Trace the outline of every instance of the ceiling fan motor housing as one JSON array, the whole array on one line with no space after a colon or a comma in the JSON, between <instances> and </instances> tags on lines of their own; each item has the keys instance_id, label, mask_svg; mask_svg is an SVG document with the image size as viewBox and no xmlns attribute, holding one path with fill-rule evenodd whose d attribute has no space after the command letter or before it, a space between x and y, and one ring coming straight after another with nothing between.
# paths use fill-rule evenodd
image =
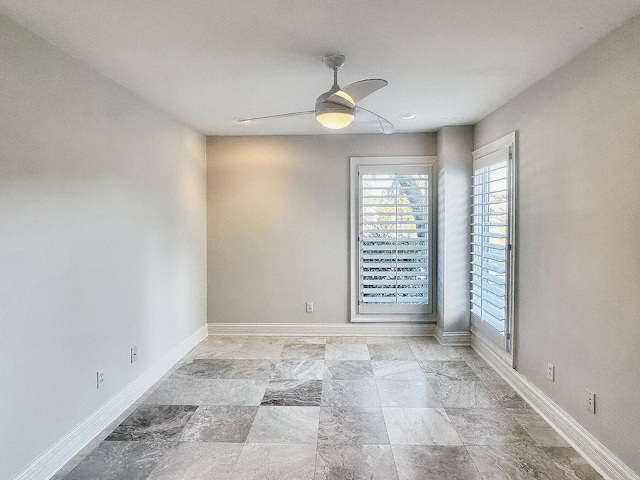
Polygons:
<instances>
[{"instance_id":1,"label":"ceiling fan motor housing","mask_svg":"<svg viewBox=\"0 0 640 480\"><path fill-rule=\"evenodd\" d=\"M317 98L315 108L315 119L324 126L331 129L338 129L343 128L348 125L353 121L355 114L355 107L332 102L326 99L338 90L333 88L329 91L324 93Z\"/></svg>"}]
</instances>

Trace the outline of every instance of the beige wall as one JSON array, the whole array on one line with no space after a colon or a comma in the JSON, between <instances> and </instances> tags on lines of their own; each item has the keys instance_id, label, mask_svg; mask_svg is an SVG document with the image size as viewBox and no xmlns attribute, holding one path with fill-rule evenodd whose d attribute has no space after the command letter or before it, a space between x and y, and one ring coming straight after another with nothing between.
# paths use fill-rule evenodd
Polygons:
<instances>
[{"instance_id":1,"label":"beige wall","mask_svg":"<svg viewBox=\"0 0 640 480\"><path fill-rule=\"evenodd\" d=\"M208 322L213 323L293 322L326 323L343 323L349 320L349 156L436 155L436 134L395 134L390 136L380 135L346 135L247 137L208 137L207 144L208 178L207 193L208 239ZM305 313L306 301L314 301L315 313Z\"/></svg>"},{"instance_id":2,"label":"beige wall","mask_svg":"<svg viewBox=\"0 0 640 480\"><path fill-rule=\"evenodd\" d=\"M638 473L640 469L640 21L638 17L603 39L571 62L538 83L478 124L475 133L475 146L479 147L514 130L519 133L519 196L518 200L516 358L518 370L549 396ZM597 415L589 414L585 406L587 388L597 393ZM556 364L556 383L546 380L547 361Z\"/></svg>"},{"instance_id":3,"label":"beige wall","mask_svg":"<svg viewBox=\"0 0 640 480\"><path fill-rule=\"evenodd\" d=\"M11 478L106 401L153 365L206 322L206 294L205 137L179 124L117 84L78 64L75 60L0 15L0 413L0 479ZM96 390L96 370L105 369L106 380L102 389ZM137 343L139 361L129 364L129 348Z\"/></svg>"}]
</instances>

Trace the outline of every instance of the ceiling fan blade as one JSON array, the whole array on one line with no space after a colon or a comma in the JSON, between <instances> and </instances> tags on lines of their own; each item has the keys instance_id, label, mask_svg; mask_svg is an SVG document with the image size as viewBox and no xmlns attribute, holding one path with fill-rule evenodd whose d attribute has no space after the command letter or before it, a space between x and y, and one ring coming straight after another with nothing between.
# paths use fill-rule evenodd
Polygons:
<instances>
[{"instance_id":1,"label":"ceiling fan blade","mask_svg":"<svg viewBox=\"0 0 640 480\"><path fill-rule=\"evenodd\" d=\"M394 126L388 121L382 117L370 111L360 107L356 106L355 109L355 113L356 119L358 123L364 125L369 126L376 129L381 132L385 134L390 134L394 132Z\"/></svg>"},{"instance_id":2,"label":"ceiling fan blade","mask_svg":"<svg viewBox=\"0 0 640 480\"><path fill-rule=\"evenodd\" d=\"M266 116L257 117L240 119L234 119L238 123L247 123L251 121L258 120L274 118L288 117L306 115L316 113L312 110L308 111L297 112L282 114Z\"/></svg>"},{"instance_id":3,"label":"ceiling fan blade","mask_svg":"<svg viewBox=\"0 0 640 480\"><path fill-rule=\"evenodd\" d=\"M367 79L350 84L327 98L327 101L342 104L346 106L352 107L365 97L388 85L388 81L381 79Z\"/></svg>"}]
</instances>

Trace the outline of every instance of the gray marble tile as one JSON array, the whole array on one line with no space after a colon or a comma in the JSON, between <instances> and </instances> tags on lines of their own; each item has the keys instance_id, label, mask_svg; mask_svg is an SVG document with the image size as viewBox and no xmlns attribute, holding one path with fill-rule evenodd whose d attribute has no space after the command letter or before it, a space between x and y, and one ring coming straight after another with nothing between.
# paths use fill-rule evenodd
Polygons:
<instances>
[{"instance_id":1,"label":"gray marble tile","mask_svg":"<svg viewBox=\"0 0 640 480\"><path fill-rule=\"evenodd\" d=\"M193 378L216 379L269 379L273 373L273 362L266 360L250 360L210 359L196 359L191 363L185 364L178 368L171 378L189 377Z\"/></svg>"},{"instance_id":2,"label":"gray marble tile","mask_svg":"<svg viewBox=\"0 0 640 480\"><path fill-rule=\"evenodd\" d=\"M310 344L325 345L327 342L327 337L321 336L303 336L297 337L291 336L293 337L285 337L285 345L300 344Z\"/></svg>"},{"instance_id":3,"label":"gray marble tile","mask_svg":"<svg viewBox=\"0 0 640 480\"><path fill-rule=\"evenodd\" d=\"M269 383L269 379L217 379L215 380L208 380L209 384L208 390L206 395L200 405L228 405L251 406L259 406Z\"/></svg>"},{"instance_id":4,"label":"gray marble tile","mask_svg":"<svg viewBox=\"0 0 640 480\"><path fill-rule=\"evenodd\" d=\"M463 445L461 440L443 408L414 408L384 407L383 412L388 432L390 442L393 446L399 444L406 445Z\"/></svg>"},{"instance_id":5,"label":"gray marble tile","mask_svg":"<svg viewBox=\"0 0 640 480\"><path fill-rule=\"evenodd\" d=\"M185 359L189 362L201 355L211 354L217 351L220 352L229 352L240 349L245 343L247 337L237 336L209 336L186 355Z\"/></svg>"},{"instance_id":6,"label":"gray marble tile","mask_svg":"<svg viewBox=\"0 0 640 480\"><path fill-rule=\"evenodd\" d=\"M235 356L243 347L243 343L219 343L221 344L207 345L206 348L201 348L187 356L187 359L191 360L196 359L231 359L236 358Z\"/></svg>"},{"instance_id":7,"label":"gray marble tile","mask_svg":"<svg viewBox=\"0 0 640 480\"><path fill-rule=\"evenodd\" d=\"M455 348L461 356L472 355L477 355L477 352L470 346L457 346L453 348Z\"/></svg>"},{"instance_id":8,"label":"gray marble tile","mask_svg":"<svg viewBox=\"0 0 640 480\"><path fill-rule=\"evenodd\" d=\"M227 480L233 480L233 473L244 444L187 442L182 442L172 451L165 455L149 476L149 480L202 480L206 479Z\"/></svg>"},{"instance_id":9,"label":"gray marble tile","mask_svg":"<svg viewBox=\"0 0 640 480\"><path fill-rule=\"evenodd\" d=\"M428 379L439 380L459 381L463 380L470 381L481 381L477 375L463 360L449 361L438 361L424 360L419 362Z\"/></svg>"},{"instance_id":10,"label":"gray marble tile","mask_svg":"<svg viewBox=\"0 0 640 480\"><path fill-rule=\"evenodd\" d=\"M507 445L521 443L535 447L535 442L519 423L506 411L494 409L470 408L447 408L446 412L465 445Z\"/></svg>"},{"instance_id":11,"label":"gray marble tile","mask_svg":"<svg viewBox=\"0 0 640 480\"><path fill-rule=\"evenodd\" d=\"M326 345L325 358L327 360L370 360L370 357L368 347L366 343L362 344L342 344L332 343Z\"/></svg>"},{"instance_id":12,"label":"gray marble tile","mask_svg":"<svg viewBox=\"0 0 640 480\"><path fill-rule=\"evenodd\" d=\"M196 378L170 378L165 380L148 396L141 402L145 404L166 405L197 405L201 404L208 393L211 380Z\"/></svg>"},{"instance_id":13,"label":"gray marble tile","mask_svg":"<svg viewBox=\"0 0 640 480\"><path fill-rule=\"evenodd\" d=\"M485 382L504 382L503 378L492 368L488 366L481 367L470 364L469 365L480 379Z\"/></svg>"},{"instance_id":14,"label":"gray marble tile","mask_svg":"<svg viewBox=\"0 0 640 480\"><path fill-rule=\"evenodd\" d=\"M434 445L430 446L416 445L393 445L392 447L399 480L422 480L426 479L443 480L483 480L465 447L457 446L444 446Z\"/></svg>"},{"instance_id":15,"label":"gray marble tile","mask_svg":"<svg viewBox=\"0 0 640 480\"><path fill-rule=\"evenodd\" d=\"M327 344L367 344L367 337L361 336L328 336L327 339Z\"/></svg>"},{"instance_id":16,"label":"gray marble tile","mask_svg":"<svg viewBox=\"0 0 640 480\"><path fill-rule=\"evenodd\" d=\"M372 360L415 360L413 353L406 342L404 343L392 343L370 344L368 346L370 355Z\"/></svg>"},{"instance_id":17,"label":"gray marble tile","mask_svg":"<svg viewBox=\"0 0 640 480\"><path fill-rule=\"evenodd\" d=\"M232 335L228 336L208 337L208 339L215 338L217 339L213 341L216 345L223 344L240 344L244 347L254 348L259 349L267 347L274 347L278 348L283 346L290 342L291 339L296 337L278 336L269 336L247 335Z\"/></svg>"},{"instance_id":18,"label":"gray marble tile","mask_svg":"<svg viewBox=\"0 0 640 480\"><path fill-rule=\"evenodd\" d=\"M314 476L316 449L315 443L310 445L291 445L287 444L273 445L258 443L247 443L241 453L233 476L233 480L312 480Z\"/></svg>"},{"instance_id":19,"label":"gray marble tile","mask_svg":"<svg viewBox=\"0 0 640 480\"><path fill-rule=\"evenodd\" d=\"M417 360L438 360L442 361L451 360L457 360L461 359L460 354L456 351L454 347L448 347L433 343L409 339L408 343L414 355Z\"/></svg>"},{"instance_id":20,"label":"gray marble tile","mask_svg":"<svg viewBox=\"0 0 640 480\"><path fill-rule=\"evenodd\" d=\"M323 380L324 364L324 360L291 360L284 360L275 364L274 371L271 379L292 380Z\"/></svg>"},{"instance_id":21,"label":"gray marble tile","mask_svg":"<svg viewBox=\"0 0 640 480\"><path fill-rule=\"evenodd\" d=\"M247 360L252 359L259 360L257 359L270 360L279 360L284 346L284 341L276 342L268 342L260 341L258 342L253 342L245 344L239 349L226 357L228 358L239 359L243 359Z\"/></svg>"},{"instance_id":22,"label":"gray marble tile","mask_svg":"<svg viewBox=\"0 0 640 480\"><path fill-rule=\"evenodd\" d=\"M308 444L315 444L318 436L318 423L320 407L260 406L257 413L247 439L247 443Z\"/></svg>"},{"instance_id":23,"label":"gray marble tile","mask_svg":"<svg viewBox=\"0 0 640 480\"><path fill-rule=\"evenodd\" d=\"M128 408L116 419L94 438L77 454L61 468L56 473L50 480L62 480L82 461L97 448L110 433L135 410L139 406L134 404Z\"/></svg>"},{"instance_id":24,"label":"gray marble tile","mask_svg":"<svg viewBox=\"0 0 640 480\"><path fill-rule=\"evenodd\" d=\"M335 445L344 444L389 444L389 440L382 411L379 407L321 407L318 437L318 443Z\"/></svg>"},{"instance_id":25,"label":"gray marble tile","mask_svg":"<svg viewBox=\"0 0 640 480\"><path fill-rule=\"evenodd\" d=\"M200 406L191 418L180 435L180 442L206 442L239 443L245 442L259 407L247 406Z\"/></svg>"},{"instance_id":26,"label":"gray marble tile","mask_svg":"<svg viewBox=\"0 0 640 480\"><path fill-rule=\"evenodd\" d=\"M146 403L147 399L153 394L155 390L165 383L167 381L171 379L171 375L166 375L166 374L162 377L154 384L147 390L136 399L134 405L138 405Z\"/></svg>"},{"instance_id":27,"label":"gray marble tile","mask_svg":"<svg viewBox=\"0 0 640 480\"><path fill-rule=\"evenodd\" d=\"M131 409L56 474L54 480L128 479L183 480L310 479L346 479L443 479L480 480L476 462L486 479L602 479L471 347L442 347L432 338L380 337L290 337L211 336L196 347L138 400L139 405ZM323 360L328 349L338 358L357 358L366 351L370 360ZM450 441L456 445L415 445ZM299 402L316 406L279 406ZM460 441L473 453L473 461ZM269 405L258 407L264 398Z\"/></svg>"},{"instance_id":28,"label":"gray marble tile","mask_svg":"<svg viewBox=\"0 0 640 480\"><path fill-rule=\"evenodd\" d=\"M101 442L97 448L83 460L66 476L64 480L102 480L107 479L130 480L142 480L147 479L149 475L168 451L174 448L176 444L165 442L115 441Z\"/></svg>"},{"instance_id":29,"label":"gray marble tile","mask_svg":"<svg viewBox=\"0 0 640 480\"><path fill-rule=\"evenodd\" d=\"M285 336L275 335L248 335L245 337L249 343L264 344L271 344L276 345L274 344L284 345L289 337Z\"/></svg>"},{"instance_id":30,"label":"gray marble tile","mask_svg":"<svg viewBox=\"0 0 640 480\"><path fill-rule=\"evenodd\" d=\"M402 344L407 345L407 337L401 336L372 336L370 337L366 337L366 342L368 345L385 344Z\"/></svg>"},{"instance_id":31,"label":"gray marble tile","mask_svg":"<svg viewBox=\"0 0 640 480\"><path fill-rule=\"evenodd\" d=\"M373 373L376 378L383 378L389 380L426 380L426 376L417 361L389 361L384 360L380 361L372 361Z\"/></svg>"},{"instance_id":32,"label":"gray marble tile","mask_svg":"<svg viewBox=\"0 0 640 480\"><path fill-rule=\"evenodd\" d=\"M473 368L477 366L480 367L488 367L488 365L484 359L470 346L463 346L459 347L453 347L459 355Z\"/></svg>"},{"instance_id":33,"label":"gray marble tile","mask_svg":"<svg viewBox=\"0 0 640 480\"><path fill-rule=\"evenodd\" d=\"M548 447L571 447L544 419L532 409L507 409L511 414L523 427L535 441L538 445Z\"/></svg>"},{"instance_id":34,"label":"gray marble tile","mask_svg":"<svg viewBox=\"0 0 640 480\"><path fill-rule=\"evenodd\" d=\"M549 480L561 480L567 478L541 447L529 445L494 445L492 446L467 446L467 449L478 469L484 478L499 480L528 480L532 479Z\"/></svg>"},{"instance_id":35,"label":"gray marble tile","mask_svg":"<svg viewBox=\"0 0 640 480\"><path fill-rule=\"evenodd\" d=\"M198 407L191 405L142 405L137 408L107 437L105 441L133 441L142 440L146 441L169 440L176 440Z\"/></svg>"},{"instance_id":36,"label":"gray marble tile","mask_svg":"<svg viewBox=\"0 0 640 480\"><path fill-rule=\"evenodd\" d=\"M498 382L494 382L486 381L485 383L487 386L502 403L506 408L526 408L530 406L527 403L509 384L502 380Z\"/></svg>"},{"instance_id":37,"label":"gray marble tile","mask_svg":"<svg viewBox=\"0 0 640 480\"><path fill-rule=\"evenodd\" d=\"M242 343L246 342L250 338L249 336L235 335L210 335L199 345L206 344L217 345L221 344L225 344Z\"/></svg>"},{"instance_id":38,"label":"gray marble tile","mask_svg":"<svg viewBox=\"0 0 640 480\"><path fill-rule=\"evenodd\" d=\"M586 480L602 480L603 477L582 457L571 447L544 447L544 451L555 465L563 472L564 478Z\"/></svg>"},{"instance_id":39,"label":"gray marble tile","mask_svg":"<svg viewBox=\"0 0 640 480\"><path fill-rule=\"evenodd\" d=\"M323 344L312 344L296 343L294 344L288 344L283 347L281 358L284 359L313 360L325 360L325 350L326 346Z\"/></svg>"},{"instance_id":40,"label":"gray marble tile","mask_svg":"<svg viewBox=\"0 0 640 480\"><path fill-rule=\"evenodd\" d=\"M262 400L261 405L284 406L320 406L321 395L322 391L322 380L272 380L269 384Z\"/></svg>"},{"instance_id":41,"label":"gray marble tile","mask_svg":"<svg viewBox=\"0 0 640 480\"><path fill-rule=\"evenodd\" d=\"M393 455L390 446L386 445L319 445L317 449L315 480L396 480L397 478Z\"/></svg>"},{"instance_id":42,"label":"gray marble tile","mask_svg":"<svg viewBox=\"0 0 640 480\"><path fill-rule=\"evenodd\" d=\"M324 380L360 380L373 378L373 370L371 361L345 361L325 360L324 365Z\"/></svg>"},{"instance_id":43,"label":"gray marble tile","mask_svg":"<svg viewBox=\"0 0 640 480\"><path fill-rule=\"evenodd\" d=\"M323 382L322 397L322 406L347 406L370 407L380 407L380 401L377 386L374 378L362 380L326 380Z\"/></svg>"},{"instance_id":44,"label":"gray marble tile","mask_svg":"<svg viewBox=\"0 0 640 480\"><path fill-rule=\"evenodd\" d=\"M387 380L379 378L376 381L381 404L384 407L416 407L420 408L431 407L442 407L442 404L427 380L415 380L411 381L397 380Z\"/></svg>"},{"instance_id":45,"label":"gray marble tile","mask_svg":"<svg viewBox=\"0 0 640 480\"><path fill-rule=\"evenodd\" d=\"M488 388L482 382L470 381L431 381L430 383L437 396L445 407L460 408L502 408L502 404Z\"/></svg>"},{"instance_id":46,"label":"gray marble tile","mask_svg":"<svg viewBox=\"0 0 640 480\"><path fill-rule=\"evenodd\" d=\"M423 344L440 345L440 344L434 336L407 336L409 337L405 337L407 341L412 343L419 344Z\"/></svg>"}]
</instances>

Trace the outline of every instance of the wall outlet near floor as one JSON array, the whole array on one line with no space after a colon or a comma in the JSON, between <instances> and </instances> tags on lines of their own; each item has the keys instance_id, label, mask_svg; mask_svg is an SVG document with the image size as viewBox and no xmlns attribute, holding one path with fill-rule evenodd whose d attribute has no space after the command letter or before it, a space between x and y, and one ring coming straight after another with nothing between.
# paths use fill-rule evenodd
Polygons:
<instances>
[{"instance_id":1,"label":"wall outlet near floor","mask_svg":"<svg viewBox=\"0 0 640 480\"><path fill-rule=\"evenodd\" d=\"M130 363L132 363L136 362L137 358L137 345L134 345L130 350Z\"/></svg>"},{"instance_id":2,"label":"wall outlet near floor","mask_svg":"<svg viewBox=\"0 0 640 480\"><path fill-rule=\"evenodd\" d=\"M596 412L596 395L595 393L588 390L587 391L587 395L588 393L587 400L587 406L588 410L590 413L595 414Z\"/></svg>"},{"instance_id":3,"label":"wall outlet near floor","mask_svg":"<svg viewBox=\"0 0 640 480\"><path fill-rule=\"evenodd\" d=\"M314 311L314 307L313 302L306 302L306 312L308 313L312 313Z\"/></svg>"},{"instance_id":4,"label":"wall outlet near floor","mask_svg":"<svg viewBox=\"0 0 640 480\"><path fill-rule=\"evenodd\" d=\"M555 381L555 367L552 363L548 363L547 372L547 378L553 382Z\"/></svg>"},{"instance_id":5,"label":"wall outlet near floor","mask_svg":"<svg viewBox=\"0 0 640 480\"><path fill-rule=\"evenodd\" d=\"M103 386L105 378L105 376L104 369L100 369L102 370L97 371L97 378L96 376L97 384L97 389L99 389Z\"/></svg>"}]
</instances>

